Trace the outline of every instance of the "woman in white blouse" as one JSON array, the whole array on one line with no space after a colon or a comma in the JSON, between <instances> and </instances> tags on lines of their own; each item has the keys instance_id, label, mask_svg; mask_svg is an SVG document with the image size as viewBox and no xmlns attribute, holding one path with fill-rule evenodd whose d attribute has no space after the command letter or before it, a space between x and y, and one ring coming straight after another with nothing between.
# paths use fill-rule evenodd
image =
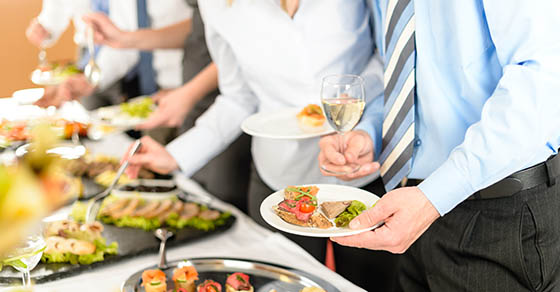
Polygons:
<instances>
[{"instance_id":1,"label":"woman in white blouse","mask_svg":"<svg viewBox=\"0 0 560 292\"><path fill-rule=\"evenodd\" d=\"M198 2L205 24L207 45L218 70L219 87L221 94L210 108L197 121L196 126L172 142L165 148L146 138L140 151L132 160L132 174L140 164L161 172L170 172L178 168L189 176L228 146L241 132L240 126L244 119L257 112L273 113L288 108L301 108L310 103L321 103L319 98L321 78L327 74L342 73L362 75L366 81L366 93L368 102L382 95L382 65L375 56L370 16L366 1L360 0L257 0L212 0ZM361 187L372 181L372 177L349 183L340 181L332 177L322 176L317 165L318 139L286 140L252 137L252 154L256 171L252 176L249 189L249 212L252 218L267 227L259 213L259 206L263 199L275 190L291 185L318 183L352 184ZM296 236L288 236L320 259L324 256L325 242ZM370 282L376 283L378 288L383 287L378 279L371 278L376 272L370 269L367 273ZM338 269L342 274L351 278L343 269ZM348 261L337 256L338 263ZM388 264L386 269L391 269L392 264Z\"/></svg>"}]
</instances>

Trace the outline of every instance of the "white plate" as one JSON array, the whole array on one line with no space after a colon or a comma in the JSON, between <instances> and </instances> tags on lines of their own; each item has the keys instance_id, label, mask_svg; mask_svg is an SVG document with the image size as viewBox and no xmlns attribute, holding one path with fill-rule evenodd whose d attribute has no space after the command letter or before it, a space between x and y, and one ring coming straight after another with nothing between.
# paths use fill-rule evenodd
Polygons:
<instances>
[{"instance_id":1,"label":"white plate","mask_svg":"<svg viewBox=\"0 0 560 292\"><path fill-rule=\"evenodd\" d=\"M369 228L360 230L354 230L347 228L342 228L334 227L327 229L323 229L308 227L297 226L286 222L282 219L273 211L273 207L284 200L284 190L280 190L270 195L261 203L260 212L265 221L272 226L277 229L285 232L303 236L316 237L336 237L353 235L374 229L381 225L381 223ZM352 187L339 185L317 184L319 190L317 197L319 206L322 202L329 201L356 200L363 202L369 208L375 204L380 197L364 190ZM334 220L330 220L332 221L334 226Z\"/></svg>"},{"instance_id":2,"label":"white plate","mask_svg":"<svg viewBox=\"0 0 560 292\"><path fill-rule=\"evenodd\" d=\"M313 132L304 132L298 125L296 116L302 109L289 109L273 113L259 113L252 115L243 121L241 127L244 132L252 136L276 139L304 139L316 137L329 134L335 132L325 121L324 125Z\"/></svg>"},{"instance_id":3,"label":"white plate","mask_svg":"<svg viewBox=\"0 0 560 292\"><path fill-rule=\"evenodd\" d=\"M12 95L13 98L18 104L23 105L30 105L34 103L41 98L44 94L44 88L31 88L27 89L24 89L15 91Z\"/></svg>"}]
</instances>

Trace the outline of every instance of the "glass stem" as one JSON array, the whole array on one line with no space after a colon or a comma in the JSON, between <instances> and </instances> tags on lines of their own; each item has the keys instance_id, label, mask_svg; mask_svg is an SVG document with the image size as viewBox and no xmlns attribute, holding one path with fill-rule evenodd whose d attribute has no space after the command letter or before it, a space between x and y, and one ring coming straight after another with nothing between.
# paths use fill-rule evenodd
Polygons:
<instances>
[{"instance_id":1,"label":"glass stem","mask_svg":"<svg viewBox=\"0 0 560 292\"><path fill-rule=\"evenodd\" d=\"M345 149L344 134L346 133L342 132L338 132L339 144L339 152L344 156Z\"/></svg>"},{"instance_id":2,"label":"glass stem","mask_svg":"<svg viewBox=\"0 0 560 292\"><path fill-rule=\"evenodd\" d=\"M25 270L22 274L23 287L26 288L27 288L31 287L31 283L30 272L29 270Z\"/></svg>"}]
</instances>

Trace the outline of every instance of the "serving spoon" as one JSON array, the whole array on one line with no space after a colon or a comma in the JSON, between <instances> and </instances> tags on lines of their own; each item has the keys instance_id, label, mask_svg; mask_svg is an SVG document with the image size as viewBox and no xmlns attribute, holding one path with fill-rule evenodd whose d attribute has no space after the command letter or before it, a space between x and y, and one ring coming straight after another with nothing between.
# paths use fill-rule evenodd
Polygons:
<instances>
[{"instance_id":1,"label":"serving spoon","mask_svg":"<svg viewBox=\"0 0 560 292\"><path fill-rule=\"evenodd\" d=\"M157 238L161 240L159 252L159 256L160 260L158 266L159 269L166 269L168 266L167 267L166 249L166 244L167 240L173 236L174 234L170 231L164 228L159 228L155 230L154 234Z\"/></svg>"},{"instance_id":2,"label":"serving spoon","mask_svg":"<svg viewBox=\"0 0 560 292\"><path fill-rule=\"evenodd\" d=\"M84 74L88 82L95 87L98 85L101 77L101 71L95 61L94 56L95 56L94 37L93 26L89 25L86 30L87 37L87 41L89 56L89 60L84 69Z\"/></svg>"}]
</instances>

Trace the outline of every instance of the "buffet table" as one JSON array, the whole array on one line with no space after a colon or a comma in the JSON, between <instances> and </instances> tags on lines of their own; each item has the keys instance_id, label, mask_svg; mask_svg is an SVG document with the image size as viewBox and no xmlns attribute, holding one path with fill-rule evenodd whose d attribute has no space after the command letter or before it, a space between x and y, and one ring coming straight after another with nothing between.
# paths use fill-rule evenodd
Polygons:
<instances>
[{"instance_id":1,"label":"buffet table","mask_svg":"<svg viewBox=\"0 0 560 292\"><path fill-rule=\"evenodd\" d=\"M342 291L365 291L324 266L303 249L280 234L272 232L258 225L250 218L232 206L214 199L212 204L221 209L231 211L237 218L235 225L226 232L184 245L168 249L167 255L168 261L200 257L223 257L249 259L274 263L307 271L329 282ZM68 291L105 291L112 292L120 291L121 284L132 274L144 268L157 264L158 260L158 254L150 254L127 260L108 267L99 268L76 276L35 286L37 291L55 291L59 292ZM122 154L131 141L127 136L119 134L97 142L86 142L85 144L92 153L101 153L118 156ZM206 197L213 197L192 180L176 175L177 184L183 189L195 195ZM62 214L69 210L61 210Z\"/></svg>"}]
</instances>

